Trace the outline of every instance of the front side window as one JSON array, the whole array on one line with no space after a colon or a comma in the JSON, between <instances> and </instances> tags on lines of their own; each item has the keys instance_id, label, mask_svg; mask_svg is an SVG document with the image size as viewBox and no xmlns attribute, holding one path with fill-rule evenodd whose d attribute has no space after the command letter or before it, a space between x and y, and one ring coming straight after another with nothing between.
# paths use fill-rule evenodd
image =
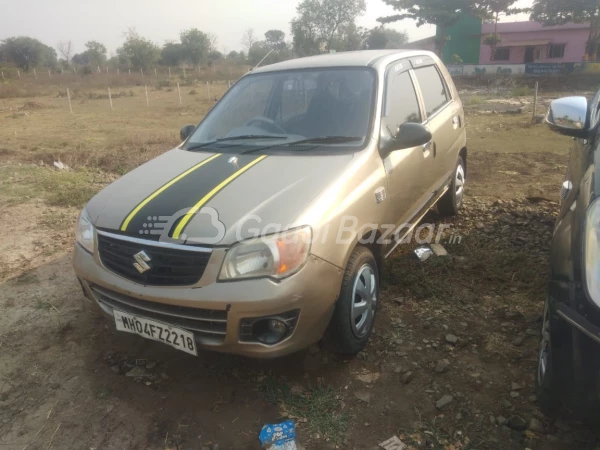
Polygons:
<instances>
[{"instance_id":1,"label":"front side window","mask_svg":"<svg viewBox=\"0 0 600 450\"><path fill-rule=\"evenodd\" d=\"M550 45L548 53L548 57L549 59L558 58L563 58L565 53L565 49L566 45L565 44L561 44L559 45Z\"/></svg>"},{"instance_id":2,"label":"front side window","mask_svg":"<svg viewBox=\"0 0 600 450\"><path fill-rule=\"evenodd\" d=\"M508 61L510 58L510 48L497 48L493 56L494 56L494 61Z\"/></svg>"},{"instance_id":3,"label":"front side window","mask_svg":"<svg viewBox=\"0 0 600 450\"><path fill-rule=\"evenodd\" d=\"M388 74L386 86L385 108L384 109L383 124L391 136L395 135L401 125L408 122L421 123L422 119L416 92L412 80L408 71L397 74L392 70Z\"/></svg>"},{"instance_id":4,"label":"front side window","mask_svg":"<svg viewBox=\"0 0 600 450\"><path fill-rule=\"evenodd\" d=\"M324 138L350 138L346 140L327 141L327 144L361 146L367 140L371 124L376 82L375 72L368 68L351 68L330 69L298 70L249 75L241 79L223 99L212 110L186 143L188 149L199 145L216 143L226 140L228 149L238 146L285 146L302 141Z\"/></svg>"},{"instance_id":5,"label":"front side window","mask_svg":"<svg viewBox=\"0 0 600 450\"><path fill-rule=\"evenodd\" d=\"M443 107L448 101L450 97L447 92L446 86L442 80L440 74L434 65L414 70L422 93L425 106L428 116L432 115Z\"/></svg>"}]
</instances>

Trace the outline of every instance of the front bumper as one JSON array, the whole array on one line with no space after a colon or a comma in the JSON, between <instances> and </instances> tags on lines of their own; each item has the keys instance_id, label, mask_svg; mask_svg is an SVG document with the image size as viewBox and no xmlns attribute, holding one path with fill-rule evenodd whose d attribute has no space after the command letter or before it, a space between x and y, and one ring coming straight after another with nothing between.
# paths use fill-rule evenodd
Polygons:
<instances>
[{"instance_id":1,"label":"front bumper","mask_svg":"<svg viewBox=\"0 0 600 450\"><path fill-rule=\"evenodd\" d=\"M139 302L143 305L149 305L163 315L158 319L155 315L150 317L176 326L185 327L171 321L169 315L173 307L188 311L203 310L210 314L217 314L219 318L226 317L223 335L218 339L195 335L199 348L258 358L278 357L293 353L319 341L327 328L341 287L343 272L337 267L311 255L305 267L292 277L276 282L269 279L259 279L220 283L216 282L217 267L224 256L225 250L217 249L213 252L214 264L209 264L201 286L185 287L164 287L146 286L132 282L106 269L96 255L91 255L76 244L73 259L75 271L86 295L86 303L92 309L112 317L111 303L102 301L100 294L108 292L113 300L126 301L129 306ZM299 317L292 334L280 343L270 346L255 342L241 342L240 337L241 319L277 316L293 310L299 310ZM214 275L213 282L205 278Z\"/></svg>"}]
</instances>

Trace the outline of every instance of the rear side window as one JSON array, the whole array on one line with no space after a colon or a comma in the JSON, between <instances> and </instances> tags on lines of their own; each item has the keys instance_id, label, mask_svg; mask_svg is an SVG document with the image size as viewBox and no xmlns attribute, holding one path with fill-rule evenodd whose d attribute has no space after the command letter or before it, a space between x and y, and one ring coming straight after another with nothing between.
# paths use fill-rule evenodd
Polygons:
<instances>
[{"instance_id":1,"label":"rear side window","mask_svg":"<svg viewBox=\"0 0 600 450\"><path fill-rule=\"evenodd\" d=\"M389 73L387 82L385 110L383 122L390 134L395 135L399 127L403 124L408 122L421 123L422 119L416 92L408 71L397 74L392 71Z\"/></svg>"},{"instance_id":2,"label":"rear side window","mask_svg":"<svg viewBox=\"0 0 600 450\"><path fill-rule=\"evenodd\" d=\"M414 70L422 93L427 114L429 116L433 114L443 107L449 101L449 96L445 84L444 84L438 71L434 65Z\"/></svg>"}]
</instances>

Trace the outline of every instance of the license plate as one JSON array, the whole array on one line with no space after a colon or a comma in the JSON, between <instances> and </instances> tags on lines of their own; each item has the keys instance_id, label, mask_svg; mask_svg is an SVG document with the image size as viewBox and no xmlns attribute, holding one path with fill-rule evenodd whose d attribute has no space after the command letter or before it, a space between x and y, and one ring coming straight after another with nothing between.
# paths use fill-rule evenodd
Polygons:
<instances>
[{"instance_id":1,"label":"license plate","mask_svg":"<svg viewBox=\"0 0 600 450\"><path fill-rule=\"evenodd\" d=\"M193 333L179 328L173 327L167 324L116 310L113 310L117 330L139 335L145 338L157 341L164 343L184 352L197 356L197 348Z\"/></svg>"}]
</instances>

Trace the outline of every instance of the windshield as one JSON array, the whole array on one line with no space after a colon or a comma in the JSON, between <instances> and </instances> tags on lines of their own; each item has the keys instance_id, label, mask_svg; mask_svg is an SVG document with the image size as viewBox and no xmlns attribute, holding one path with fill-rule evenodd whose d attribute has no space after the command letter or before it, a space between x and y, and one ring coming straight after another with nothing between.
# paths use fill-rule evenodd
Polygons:
<instances>
[{"instance_id":1,"label":"windshield","mask_svg":"<svg viewBox=\"0 0 600 450\"><path fill-rule=\"evenodd\" d=\"M186 144L185 149L193 149L213 142L217 148L247 146L286 146L318 139L319 146L328 145L363 146L368 136L370 127L373 96L375 91L375 73L369 68L353 68L333 69L321 69L290 71L252 75L242 78L208 115L195 131Z\"/></svg>"}]
</instances>

